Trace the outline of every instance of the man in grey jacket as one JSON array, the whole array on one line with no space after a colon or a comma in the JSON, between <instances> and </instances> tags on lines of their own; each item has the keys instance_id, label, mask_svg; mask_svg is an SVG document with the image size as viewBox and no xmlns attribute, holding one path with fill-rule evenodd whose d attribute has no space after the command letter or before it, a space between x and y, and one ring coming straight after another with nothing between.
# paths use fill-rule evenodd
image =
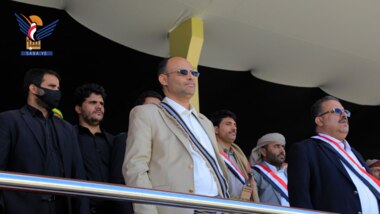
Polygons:
<instances>
[{"instance_id":1,"label":"man in grey jacket","mask_svg":"<svg viewBox=\"0 0 380 214\"><path fill-rule=\"evenodd\" d=\"M263 136L258 140L257 145L252 151L250 158L251 167L254 171L254 178L257 184L260 202L269 204L285 206L289 206L288 198L287 185L287 169L285 161L286 154L285 149L285 145L286 143L285 138L282 134L278 133L270 133Z\"/></svg>"}]
</instances>

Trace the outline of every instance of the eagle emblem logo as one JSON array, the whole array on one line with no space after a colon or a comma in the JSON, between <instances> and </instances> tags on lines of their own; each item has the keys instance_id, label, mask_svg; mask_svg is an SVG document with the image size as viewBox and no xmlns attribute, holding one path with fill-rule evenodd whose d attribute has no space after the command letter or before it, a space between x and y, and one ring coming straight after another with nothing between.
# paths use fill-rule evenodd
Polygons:
<instances>
[{"instance_id":1,"label":"eagle emblem logo","mask_svg":"<svg viewBox=\"0 0 380 214\"><path fill-rule=\"evenodd\" d=\"M23 15L24 14L17 15L19 14L15 13L16 18L21 32L26 36L26 49L31 51L34 50L40 50L41 48L41 40L51 35L53 32L59 20L58 19L45 26L44 27L42 19L39 16L35 15L30 15L29 18Z\"/></svg>"}]
</instances>

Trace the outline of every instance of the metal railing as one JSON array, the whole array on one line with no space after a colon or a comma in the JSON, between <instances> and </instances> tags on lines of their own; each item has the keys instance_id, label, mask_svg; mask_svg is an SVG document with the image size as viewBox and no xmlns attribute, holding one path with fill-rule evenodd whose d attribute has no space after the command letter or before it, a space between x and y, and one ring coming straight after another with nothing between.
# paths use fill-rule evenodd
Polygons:
<instances>
[{"instance_id":1,"label":"metal railing","mask_svg":"<svg viewBox=\"0 0 380 214\"><path fill-rule=\"evenodd\" d=\"M173 206L178 207L227 212L248 213L267 213L290 214L302 213L305 214L319 214L324 212L301 209L253 203L233 200L215 198L190 194L177 193L140 188L134 188L126 186L70 179L64 179L52 177L31 175L27 174L17 173L0 172L0 187L9 190L15 190L19 191L26 190L33 190L34 192L56 194L73 196L86 196L107 199L127 201L159 205Z\"/></svg>"}]
</instances>

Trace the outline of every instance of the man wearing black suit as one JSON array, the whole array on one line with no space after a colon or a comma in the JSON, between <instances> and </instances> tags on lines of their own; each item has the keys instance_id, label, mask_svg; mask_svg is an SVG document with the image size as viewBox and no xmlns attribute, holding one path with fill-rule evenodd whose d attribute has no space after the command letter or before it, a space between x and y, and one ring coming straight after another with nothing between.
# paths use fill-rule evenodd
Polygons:
<instances>
[{"instance_id":1,"label":"man wearing black suit","mask_svg":"<svg viewBox=\"0 0 380 214\"><path fill-rule=\"evenodd\" d=\"M312 107L311 112L315 123L317 135L293 145L288 154L288 187L290 206L326 211L340 213L379 213L380 183L372 176L371 176L363 158L357 151L350 147L346 139L349 129L348 119L352 113L345 109L336 97L326 96L317 101Z\"/></svg>"},{"instance_id":2,"label":"man wearing black suit","mask_svg":"<svg viewBox=\"0 0 380 214\"><path fill-rule=\"evenodd\" d=\"M73 126L67 122L54 116L52 111L59 103L61 96L59 89L60 85L60 77L56 72L46 69L31 69L25 74L24 81L24 88L27 98L27 104L20 109L4 112L0 114L0 170L50 176L79 179L85 179L84 169L82 160L78 145L77 138ZM43 214L89 213L88 201L85 199L26 192L10 191L1 191L0 200L0 213L13 214L24 213Z\"/></svg>"}]
</instances>

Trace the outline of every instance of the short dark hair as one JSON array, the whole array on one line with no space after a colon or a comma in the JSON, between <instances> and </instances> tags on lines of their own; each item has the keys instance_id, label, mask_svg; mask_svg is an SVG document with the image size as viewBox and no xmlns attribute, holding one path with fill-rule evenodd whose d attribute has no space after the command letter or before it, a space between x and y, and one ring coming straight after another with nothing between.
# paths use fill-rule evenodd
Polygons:
<instances>
[{"instance_id":1,"label":"short dark hair","mask_svg":"<svg viewBox=\"0 0 380 214\"><path fill-rule=\"evenodd\" d=\"M31 68L26 72L24 76L23 87L25 94L27 95L29 91L29 87L32 83L33 84L40 87L43 80L44 75L47 74L53 75L57 77L60 81L61 80L60 75L55 71L50 69L42 68Z\"/></svg>"},{"instance_id":2,"label":"short dark hair","mask_svg":"<svg viewBox=\"0 0 380 214\"><path fill-rule=\"evenodd\" d=\"M237 121L237 116L231 111L226 109L222 109L222 110L215 111L215 112L211 114L209 119L210 119L214 126L219 126L222 120L225 118L229 117L235 120L236 123Z\"/></svg>"},{"instance_id":3,"label":"short dark hair","mask_svg":"<svg viewBox=\"0 0 380 214\"><path fill-rule=\"evenodd\" d=\"M105 100L107 95L106 96L105 90L101 85L94 83L86 83L88 84L84 84L76 88L74 93L75 101L75 105L81 106L82 104L85 100L87 98L93 93L97 95L101 95L103 98L103 100Z\"/></svg>"},{"instance_id":4,"label":"short dark hair","mask_svg":"<svg viewBox=\"0 0 380 214\"><path fill-rule=\"evenodd\" d=\"M335 101L340 102L339 99L333 96L328 95L321 98L314 103L311 108L311 116L314 121L315 116L316 117L322 113L322 104L330 100L334 100Z\"/></svg>"},{"instance_id":5,"label":"short dark hair","mask_svg":"<svg viewBox=\"0 0 380 214\"><path fill-rule=\"evenodd\" d=\"M158 100L162 100L163 99L162 95L155 91L151 90L147 90L147 91L142 92L137 99L135 103L135 106L144 104L146 98L149 97L154 97L160 99Z\"/></svg>"},{"instance_id":6,"label":"short dark hair","mask_svg":"<svg viewBox=\"0 0 380 214\"><path fill-rule=\"evenodd\" d=\"M167 67L168 61L172 58L174 57L166 57L168 58L164 58L158 65L158 69L157 72L158 76L161 74L165 73L166 71L167 73Z\"/></svg>"}]
</instances>

